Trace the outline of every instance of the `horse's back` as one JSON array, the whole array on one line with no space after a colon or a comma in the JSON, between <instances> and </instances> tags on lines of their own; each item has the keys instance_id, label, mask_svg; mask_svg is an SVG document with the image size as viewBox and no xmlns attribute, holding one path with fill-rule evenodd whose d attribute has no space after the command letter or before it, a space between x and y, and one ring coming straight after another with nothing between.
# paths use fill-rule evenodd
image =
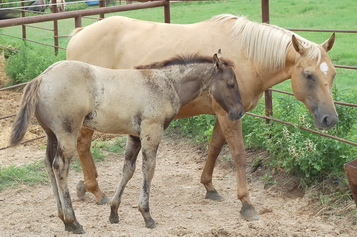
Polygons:
<instances>
[{"instance_id":1,"label":"horse's back","mask_svg":"<svg viewBox=\"0 0 357 237\"><path fill-rule=\"evenodd\" d=\"M218 30L207 27L206 21L193 24L168 24L145 21L118 16L113 16L86 27L73 36L68 45L67 52L67 59L83 61L91 64L109 68L133 68L134 66L146 64L167 59L178 54L184 55L185 54L200 53L204 55L213 55L220 48L224 49L228 38ZM228 50L224 51L227 55Z\"/></svg>"}]
</instances>

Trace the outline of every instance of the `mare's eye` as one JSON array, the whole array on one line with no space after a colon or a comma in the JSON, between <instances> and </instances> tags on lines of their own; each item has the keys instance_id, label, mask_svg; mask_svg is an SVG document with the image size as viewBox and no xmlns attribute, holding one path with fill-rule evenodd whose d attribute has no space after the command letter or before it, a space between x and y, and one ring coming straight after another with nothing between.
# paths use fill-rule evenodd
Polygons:
<instances>
[{"instance_id":1,"label":"mare's eye","mask_svg":"<svg viewBox=\"0 0 357 237\"><path fill-rule=\"evenodd\" d=\"M304 75L306 79L313 80L313 74L309 72L305 72Z\"/></svg>"},{"instance_id":2,"label":"mare's eye","mask_svg":"<svg viewBox=\"0 0 357 237\"><path fill-rule=\"evenodd\" d=\"M227 87L230 88L234 88L234 84L232 83L227 83Z\"/></svg>"}]
</instances>

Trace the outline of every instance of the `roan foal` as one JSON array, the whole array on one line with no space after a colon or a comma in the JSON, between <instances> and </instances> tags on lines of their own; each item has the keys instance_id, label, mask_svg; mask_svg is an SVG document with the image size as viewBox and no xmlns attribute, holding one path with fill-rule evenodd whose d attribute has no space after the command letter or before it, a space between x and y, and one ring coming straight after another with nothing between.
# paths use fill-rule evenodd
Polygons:
<instances>
[{"instance_id":1,"label":"roan foal","mask_svg":"<svg viewBox=\"0 0 357 237\"><path fill-rule=\"evenodd\" d=\"M106 133L129 134L128 144L132 147L126 151L122 179L111 204L110 222L114 223L119 222L118 211L121 196L126 185L133 174L138 153L142 149L143 182L140 197L139 209L143 216L147 227L152 228L156 226L149 212L149 201L150 187L155 167L157 149L163 133L182 106L201 96L209 96L224 109L231 120L239 120L244 113L241 99L232 63L221 59L216 53L213 58L196 55L189 57L178 57L149 66L150 69L115 70L99 67L76 61L63 61L55 63L25 86L21 105L12 128L11 145L17 145L25 134L31 115L34 114L47 135L47 146L45 163L52 185L58 209L58 214L65 226L65 230L75 233L84 233L83 228L76 219L72 205L67 183L70 161L76 149L78 133L83 126L92 130Z\"/></svg>"}]
</instances>

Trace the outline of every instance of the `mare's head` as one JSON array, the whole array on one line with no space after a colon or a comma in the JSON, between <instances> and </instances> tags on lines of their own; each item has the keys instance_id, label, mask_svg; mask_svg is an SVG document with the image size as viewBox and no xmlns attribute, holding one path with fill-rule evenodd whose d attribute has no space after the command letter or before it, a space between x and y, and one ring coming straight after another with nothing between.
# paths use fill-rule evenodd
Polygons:
<instances>
[{"instance_id":1,"label":"mare's head","mask_svg":"<svg viewBox=\"0 0 357 237\"><path fill-rule=\"evenodd\" d=\"M296 98L304 103L305 105L313 115L315 126L319 129L332 129L338 120L337 114L332 96L332 85L336 72L336 71L327 53L333 46L335 38L335 33L330 38L320 45L306 45L302 40L298 39L293 35L292 38L292 46L298 54L293 67L291 79L292 81L292 87Z\"/></svg>"},{"instance_id":2,"label":"mare's head","mask_svg":"<svg viewBox=\"0 0 357 237\"><path fill-rule=\"evenodd\" d=\"M212 78L210 81L209 89L209 93L213 98L229 115L229 119L233 120L237 120L241 118L244 114L244 109L236 77L235 73L233 69L233 63L229 61L221 59L220 49L218 54L214 54L213 59L215 64L214 68L214 72L212 74Z\"/></svg>"}]
</instances>

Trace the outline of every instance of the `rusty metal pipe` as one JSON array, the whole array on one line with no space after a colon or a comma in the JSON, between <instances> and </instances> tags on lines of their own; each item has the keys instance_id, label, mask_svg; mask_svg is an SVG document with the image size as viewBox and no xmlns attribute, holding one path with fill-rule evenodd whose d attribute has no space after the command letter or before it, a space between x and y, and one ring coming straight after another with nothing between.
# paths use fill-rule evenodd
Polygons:
<instances>
[{"instance_id":1,"label":"rusty metal pipe","mask_svg":"<svg viewBox=\"0 0 357 237\"><path fill-rule=\"evenodd\" d=\"M36 16L32 16L20 18L1 20L0 23L0 27L7 27L19 25L35 23L49 21L64 19L73 18L80 16L86 16L99 14L106 13L110 13L124 11L140 9L158 7L165 6L163 5L168 4L164 1L159 1L149 2L137 4L124 5L91 9L72 11L42 15Z\"/></svg>"}]
</instances>

